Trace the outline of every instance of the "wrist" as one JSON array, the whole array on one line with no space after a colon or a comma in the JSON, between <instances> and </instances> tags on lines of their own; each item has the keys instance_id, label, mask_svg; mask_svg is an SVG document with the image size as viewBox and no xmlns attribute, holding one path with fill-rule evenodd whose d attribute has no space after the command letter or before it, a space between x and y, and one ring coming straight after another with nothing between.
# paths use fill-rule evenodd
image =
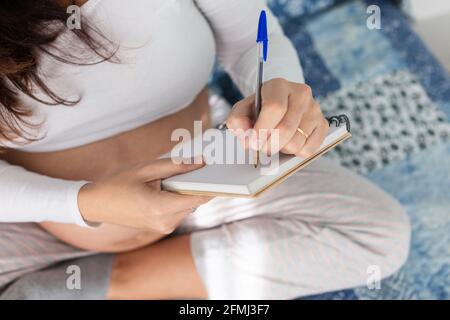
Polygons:
<instances>
[{"instance_id":1,"label":"wrist","mask_svg":"<svg viewBox=\"0 0 450 320\"><path fill-rule=\"evenodd\" d=\"M100 219L98 216L98 211L95 207L95 199L93 196L94 191L92 183L87 183L80 188L78 195L78 205L80 213L83 219L87 222L100 223Z\"/></svg>"}]
</instances>

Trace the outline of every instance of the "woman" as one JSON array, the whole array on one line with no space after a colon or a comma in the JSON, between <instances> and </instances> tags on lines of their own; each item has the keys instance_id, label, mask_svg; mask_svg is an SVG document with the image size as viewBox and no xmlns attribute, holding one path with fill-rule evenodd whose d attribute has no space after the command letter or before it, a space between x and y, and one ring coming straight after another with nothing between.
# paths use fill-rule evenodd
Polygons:
<instances>
[{"instance_id":1,"label":"woman","mask_svg":"<svg viewBox=\"0 0 450 320\"><path fill-rule=\"evenodd\" d=\"M199 165L175 165L169 160L158 159L172 149L171 132L179 127L192 130L194 120L202 120L204 129L212 125L206 84L213 67L215 54L247 98L235 105L227 120L228 127L236 132L254 127L251 117L256 69L256 25L260 10L267 9L270 38L270 58L266 68L262 110L254 129L280 129L280 152L308 156L318 148L327 132L327 124L308 86L304 84L302 72L295 50L262 0L137 0L127 3L117 0L78 0L73 3L81 7L82 30L65 28L66 8L72 1L54 0L19 0L0 4L0 75L0 136L4 150L0 164L0 283L4 298L57 297L101 298L290 298L366 284L368 267L377 266L383 278L395 272L406 260L409 244L409 223L404 211L394 200L370 183L329 161L319 160L278 187L256 199L228 199L178 195L161 190L160 180L182 172L198 169ZM66 265L78 265L81 271L81 292L66 287ZM264 142L256 136L243 141L246 147L267 149Z\"/></svg>"}]
</instances>

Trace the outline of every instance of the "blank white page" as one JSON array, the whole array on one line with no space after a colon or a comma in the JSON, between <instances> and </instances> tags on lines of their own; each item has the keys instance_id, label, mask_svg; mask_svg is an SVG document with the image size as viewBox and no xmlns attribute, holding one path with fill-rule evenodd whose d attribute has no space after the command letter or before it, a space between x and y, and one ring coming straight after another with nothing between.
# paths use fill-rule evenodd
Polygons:
<instances>
[{"instance_id":1,"label":"blank white page","mask_svg":"<svg viewBox=\"0 0 450 320\"><path fill-rule=\"evenodd\" d=\"M281 154L279 156L279 166L270 170L266 170L265 174L261 174L261 168L254 168L253 164L211 164L197 170L169 178L163 181L163 188L172 191L179 191L185 193L193 192L220 193L245 195L249 196L257 193L286 174L294 168L299 166L308 159ZM331 126L328 134L318 151L319 152L334 144L348 134L345 125L338 126ZM232 135L231 133L223 132L227 135ZM240 146L238 141L236 145Z\"/></svg>"}]
</instances>

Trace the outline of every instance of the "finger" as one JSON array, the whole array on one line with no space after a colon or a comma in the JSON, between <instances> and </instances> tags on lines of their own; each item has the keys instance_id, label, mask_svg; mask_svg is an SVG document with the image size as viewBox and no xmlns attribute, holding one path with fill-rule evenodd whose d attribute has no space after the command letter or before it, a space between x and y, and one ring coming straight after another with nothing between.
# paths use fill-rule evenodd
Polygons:
<instances>
[{"instance_id":1,"label":"finger","mask_svg":"<svg viewBox=\"0 0 450 320\"><path fill-rule=\"evenodd\" d=\"M187 216L194 212L196 208L191 208L185 210L179 211L171 215L164 216L161 221L162 225L161 224L160 228L164 234L170 234L174 232L176 228L180 225L185 218ZM161 232L160 230L157 231Z\"/></svg>"},{"instance_id":2,"label":"finger","mask_svg":"<svg viewBox=\"0 0 450 320\"><path fill-rule=\"evenodd\" d=\"M301 150L306 142L306 137L297 131L296 132L290 141L282 148L281 147L281 152L288 154L296 155L297 154L299 150Z\"/></svg>"},{"instance_id":3,"label":"finger","mask_svg":"<svg viewBox=\"0 0 450 320\"><path fill-rule=\"evenodd\" d=\"M174 219L178 219L178 218L182 219L185 216L195 212L197 209L197 207L191 207L193 208L186 209L173 213Z\"/></svg>"},{"instance_id":4,"label":"finger","mask_svg":"<svg viewBox=\"0 0 450 320\"><path fill-rule=\"evenodd\" d=\"M155 180L154 180L146 182L146 185L152 189L153 190L157 191L157 192L161 191L161 180L159 179Z\"/></svg>"},{"instance_id":5,"label":"finger","mask_svg":"<svg viewBox=\"0 0 450 320\"><path fill-rule=\"evenodd\" d=\"M235 134L242 145L246 150L248 147L248 143L250 132L250 130L253 126L255 97L256 96L252 95L240 101L234 105L227 119L227 126L230 131Z\"/></svg>"},{"instance_id":6,"label":"finger","mask_svg":"<svg viewBox=\"0 0 450 320\"><path fill-rule=\"evenodd\" d=\"M269 136L268 132L276 127L280 122L282 120L288 109L289 95L290 95L288 82L285 80L276 79L265 83L262 88L261 94L262 100L262 105L260 114L254 125L255 133L250 139L250 145L253 149L257 149L266 143Z\"/></svg>"},{"instance_id":7,"label":"finger","mask_svg":"<svg viewBox=\"0 0 450 320\"><path fill-rule=\"evenodd\" d=\"M188 208L190 209L185 209L174 213L174 214L165 217L165 223L167 226L170 233L178 227L185 217L195 211L195 208Z\"/></svg>"},{"instance_id":8,"label":"finger","mask_svg":"<svg viewBox=\"0 0 450 320\"><path fill-rule=\"evenodd\" d=\"M299 149L296 155L307 158L311 156L317 152L329 131L329 125L326 119L322 118L319 124L314 130L307 140L305 144Z\"/></svg>"},{"instance_id":9,"label":"finger","mask_svg":"<svg viewBox=\"0 0 450 320\"><path fill-rule=\"evenodd\" d=\"M262 146L262 151L270 155L278 152L291 141L294 136L295 135L300 124L304 109L301 104L303 99L297 96L291 95L289 98L289 105L288 109L280 123L276 126L275 130L278 130L278 139L275 141L272 131L271 137L266 144Z\"/></svg>"},{"instance_id":10,"label":"finger","mask_svg":"<svg viewBox=\"0 0 450 320\"><path fill-rule=\"evenodd\" d=\"M319 125L323 118L323 117L319 104L317 103L312 99L311 99L306 109L300 122L299 128L309 136L313 133L314 129Z\"/></svg>"},{"instance_id":11,"label":"finger","mask_svg":"<svg viewBox=\"0 0 450 320\"><path fill-rule=\"evenodd\" d=\"M255 101L255 97L256 96L252 95L240 101L234 105L227 119L227 126L230 131L234 132L239 129L245 131L253 127L254 105Z\"/></svg>"},{"instance_id":12,"label":"finger","mask_svg":"<svg viewBox=\"0 0 450 320\"><path fill-rule=\"evenodd\" d=\"M164 190L160 192L161 199L161 203L166 203L170 205L170 212L179 212L187 210L192 210L192 208L196 208L201 205L206 203L212 199L212 197L203 196L185 195L175 193Z\"/></svg>"},{"instance_id":13,"label":"finger","mask_svg":"<svg viewBox=\"0 0 450 320\"><path fill-rule=\"evenodd\" d=\"M313 99L309 99L309 102L302 109L302 117L300 123L300 125L296 128L296 133L293 137L281 150L283 152L289 154L300 155L299 152L304 146L307 142L314 131L316 127L320 125L322 119L324 119L319 106ZM303 134L297 130L299 127L308 137Z\"/></svg>"},{"instance_id":14,"label":"finger","mask_svg":"<svg viewBox=\"0 0 450 320\"><path fill-rule=\"evenodd\" d=\"M204 164L201 158L196 158L194 159L189 159L192 164L186 163L177 164L172 161L172 159L163 159L153 160L149 162L143 163L138 165L136 171L137 176L144 181L150 181L154 180L161 179L188 172L198 169L204 166Z\"/></svg>"}]
</instances>

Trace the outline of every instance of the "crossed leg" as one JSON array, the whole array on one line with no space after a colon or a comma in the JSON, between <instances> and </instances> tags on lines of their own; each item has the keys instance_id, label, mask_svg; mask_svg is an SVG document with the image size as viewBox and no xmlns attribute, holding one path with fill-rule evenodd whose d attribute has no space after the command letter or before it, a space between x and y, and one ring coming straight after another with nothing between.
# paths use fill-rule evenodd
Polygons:
<instances>
[{"instance_id":1,"label":"crossed leg","mask_svg":"<svg viewBox=\"0 0 450 320\"><path fill-rule=\"evenodd\" d=\"M397 271L407 258L409 248L410 228L408 218L399 204L370 182L328 160L319 159L277 187L255 199L233 199L217 198L202 206L192 215L187 218L173 236L141 249L116 255L113 265L108 297L114 299L140 298L144 299L161 298L262 299L285 299L359 286L366 283L368 268L375 265L384 278Z\"/></svg>"}]
</instances>

